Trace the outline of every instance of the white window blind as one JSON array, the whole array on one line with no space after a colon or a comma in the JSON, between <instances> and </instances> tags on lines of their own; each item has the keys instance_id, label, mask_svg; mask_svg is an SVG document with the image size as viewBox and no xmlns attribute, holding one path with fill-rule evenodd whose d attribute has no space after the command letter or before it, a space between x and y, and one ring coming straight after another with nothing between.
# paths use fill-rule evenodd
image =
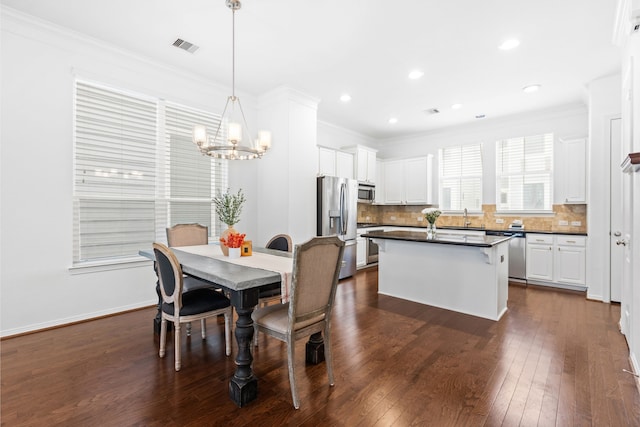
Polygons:
<instances>
[{"instance_id":1,"label":"white window blind","mask_svg":"<svg viewBox=\"0 0 640 427\"><path fill-rule=\"evenodd\" d=\"M497 210L508 211L552 211L553 163L553 134L544 134L497 141L497 180Z\"/></svg>"},{"instance_id":2,"label":"white window blind","mask_svg":"<svg viewBox=\"0 0 640 427\"><path fill-rule=\"evenodd\" d=\"M470 211L480 211L482 203L482 144L473 144L462 146L448 147L439 150L440 168L439 184L439 205L442 210L462 210L466 208Z\"/></svg>"},{"instance_id":3,"label":"white window blind","mask_svg":"<svg viewBox=\"0 0 640 427\"><path fill-rule=\"evenodd\" d=\"M209 227L210 235L219 235L221 231L212 202L213 197L227 188L227 161L218 159L214 160L201 154L192 143L192 129L195 124L203 124L209 129L216 129L220 121L219 117L208 113L191 109L175 104L167 103L165 110L166 123L165 128L165 141L168 152L165 158L165 167L169 172L166 176L165 184L168 213L168 223L172 225L183 223L198 223Z\"/></svg>"},{"instance_id":4,"label":"white window blind","mask_svg":"<svg viewBox=\"0 0 640 427\"><path fill-rule=\"evenodd\" d=\"M197 222L210 227L210 232L216 231L211 197L213 192L227 185L227 161L214 161L200 154L191 141L191 130L196 120L207 125L217 125L215 116L148 97L77 80L76 85L75 119L74 182L74 264L95 261L106 261L137 256L139 249L149 248L153 241L166 241L165 228L176 223Z\"/></svg>"}]
</instances>

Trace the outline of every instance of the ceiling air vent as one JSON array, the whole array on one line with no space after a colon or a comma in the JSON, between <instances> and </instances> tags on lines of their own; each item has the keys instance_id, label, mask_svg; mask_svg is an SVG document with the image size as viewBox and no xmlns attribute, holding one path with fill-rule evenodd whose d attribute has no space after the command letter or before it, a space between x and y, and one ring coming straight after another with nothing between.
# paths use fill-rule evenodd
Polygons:
<instances>
[{"instance_id":1,"label":"ceiling air vent","mask_svg":"<svg viewBox=\"0 0 640 427\"><path fill-rule=\"evenodd\" d=\"M432 115L440 113L440 110L437 108L430 108L423 111L428 115Z\"/></svg>"},{"instance_id":2,"label":"ceiling air vent","mask_svg":"<svg viewBox=\"0 0 640 427\"><path fill-rule=\"evenodd\" d=\"M193 53L200 48L197 46L193 44L182 39L178 38L173 44L173 46L177 47L186 51L190 53Z\"/></svg>"}]
</instances>

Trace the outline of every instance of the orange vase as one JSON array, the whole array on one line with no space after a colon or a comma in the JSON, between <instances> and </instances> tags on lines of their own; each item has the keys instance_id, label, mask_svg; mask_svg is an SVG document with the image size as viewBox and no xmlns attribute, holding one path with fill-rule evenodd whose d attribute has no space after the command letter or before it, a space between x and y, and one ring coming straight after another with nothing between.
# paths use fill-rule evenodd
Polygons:
<instances>
[{"instance_id":1,"label":"orange vase","mask_svg":"<svg viewBox=\"0 0 640 427\"><path fill-rule=\"evenodd\" d=\"M227 226L229 227L222 232L220 237L225 239L226 240L231 233L237 233L237 231L233 228L232 224ZM224 256L228 256L228 247L224 244L221 241L220 245L222 252Z\"/></svg>"}]
</instances>

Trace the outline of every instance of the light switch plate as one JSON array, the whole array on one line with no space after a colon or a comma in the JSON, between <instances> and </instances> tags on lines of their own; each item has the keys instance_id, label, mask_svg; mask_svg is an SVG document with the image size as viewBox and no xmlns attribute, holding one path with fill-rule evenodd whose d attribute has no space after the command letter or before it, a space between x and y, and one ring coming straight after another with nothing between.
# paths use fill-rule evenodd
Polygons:
<instances>
[{"instance_id":1,"label":"light switch plate","mask_svg":"<svg viewBox=\"0 0 640 427\"><path fill-rule=\"evenodd\" d=\"M504 219L500 218L496 218L496 223L498 224L502 224L504 223Z\"/></svg>"},{"instance_id":2,"label":"light switch plate","mask_svg":"<svg viewBox=\"0 0 640 427\"><path fill-rule=\"evenodd\" d=\"M418 222L422 222L424 218L422 216L418 216L417 219Z\"/></svg>"},{"instance_id":3,"label":"light switch plate","mask_svg":"<svg viewBox=\"0 0 640 427\"><path fill-rule=\"evenodd\" d=\"M561 226L567 226L569 225L568 221L564 220L561 220L557 223Z\"/></svg>"},{"instance_id":4,"label":"light switch plate","mask_svg":"<svg viewBox=\"0 0 640 427\"><path fill-rule=\"evenodd\" d=\"M391 216L390 218L392 221L397 219L396 218L395 216Z\"/></svg>"},{"instance_id":5,"label":"light switch plate","mask_svg":"<svg viewBox=\"0 0 640 427\"><path fill-rule=\"evenodd\" d=\"M571 226L581 226L581 221L571 221Z\"/></svg>"}]
</instances>

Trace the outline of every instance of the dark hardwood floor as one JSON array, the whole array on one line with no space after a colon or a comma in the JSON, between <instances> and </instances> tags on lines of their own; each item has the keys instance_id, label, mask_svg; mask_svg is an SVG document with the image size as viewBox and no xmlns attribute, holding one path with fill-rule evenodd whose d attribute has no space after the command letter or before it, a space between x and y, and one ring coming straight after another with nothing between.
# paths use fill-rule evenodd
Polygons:
<instances>
[{"instance_id":1,"label":"dark hardwood floor","mask_svg":"<svg viewBox=\"0 0 640 427\"><path fill-rule=\"evenodd\" d=\"M168 356L160 360L152 331L152 308L1 341L1 418L3 426L210 426L279 425L304 426L499 426L564 426L583 425L606 426L640 425L640 398L633 377L621 369L630 369L626 344L617 327L621 307L587 300L581 293L513 284L509 288L509 310L499 323L376 294L377 271L372 268L340 283L333 320L336 386L328 387L325 365L304 366L304 341L297 346L298 382L302 409L293 410L288 380L285 345L261 335L259 347L255 351L254 368L259 380L259 399L243 408L236 407L228 397L228 380L236 368L232 357L224 357L223 324L209 321L207 341L199 339L199 326L194 324L193 337L183 341L181 372L173 371L173 341L168 337Z\"/></svg>"}]
</instances>

